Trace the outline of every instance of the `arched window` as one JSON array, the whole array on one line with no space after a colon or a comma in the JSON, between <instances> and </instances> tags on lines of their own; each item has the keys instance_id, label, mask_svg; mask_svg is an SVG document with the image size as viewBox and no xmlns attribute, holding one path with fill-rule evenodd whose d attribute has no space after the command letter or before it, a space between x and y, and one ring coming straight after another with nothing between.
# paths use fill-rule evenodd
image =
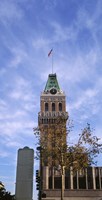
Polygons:
<instances>
[{"instance_id":1,"label":"arched window","mask_svg":"<svg viewBox=\"0 0 102 200\"><path fill-rule=\"evenodd\" d=\"M59 103L59 111L62 111L62 103Z\"/></svg>"},{"instance_id":2,"label":"arched window","mask_svg":"<svg viewBox=\"0 0 102 200\"><path fill-rule=\"evenodd\" d=\"M55 103L52 103L52 111L55 111Z\"/></svg>"},{"instance_id":3,"label":"arched window","mask_svg":"<svg viewBox=\"0 0 102 200\"><path fill-rule=\"evenodd\" d=\"M48 111L48 103L45 103L45 112Z\"/></svg>"}]
</instances>

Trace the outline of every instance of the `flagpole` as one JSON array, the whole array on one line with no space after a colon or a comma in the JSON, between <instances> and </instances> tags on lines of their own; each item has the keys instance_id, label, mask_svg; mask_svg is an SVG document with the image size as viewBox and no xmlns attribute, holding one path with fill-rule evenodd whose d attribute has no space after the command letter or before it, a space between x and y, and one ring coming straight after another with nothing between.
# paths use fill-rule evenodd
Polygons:
<instances>
[{"instance_id":1,"label":"flagpole","mask_svg":"<svg viewBox=\"0 0 102 200\"><path fill-rule=\"evenodd\" d=\"M53 48L49 51L48 56L48 58L51 54L52 58L52 64L51 62L52 68L52 75L53 73Z\"/></svg>"},{"instance_id":2,"label":"flagpole","mask_svg":"<svg viewBox=\"0 0 102 200\"><path fill-rule=\"evenodd\" d=\"M52 75L53 73L53 51L52 53Z\"/></svg>"}]
</instances>

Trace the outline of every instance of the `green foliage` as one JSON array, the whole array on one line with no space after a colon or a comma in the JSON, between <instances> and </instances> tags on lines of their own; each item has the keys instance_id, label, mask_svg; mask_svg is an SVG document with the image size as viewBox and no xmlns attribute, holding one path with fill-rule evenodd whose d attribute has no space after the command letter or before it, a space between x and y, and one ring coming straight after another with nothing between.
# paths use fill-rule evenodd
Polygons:
<instances>
[{"instance_id":1,"label":"green foliage","mask_svg":"<svg viewBox=\"0 0 102 200\"><path fill-rule=\"evenodd\" d=\"M42 150L43 164L57 167L60 166L62 170L64 168L62 167L68 168L72 166L74 170L79 169L87 167L91 165L91 164L95 164L94 158L100 153L102 152L102 144L99 143L99 138L93 135L93 131L90 127L90 124L87 124L85 128L83 129L81 134L79 134L78 140L72 145L69 144L69 140L67 140L67 135L69 139L69 134L72 128L72 124L69 123L69 120L67 125L66 127L66 122L64 118L60 117L52 124L42 125L38 128L34 129L34 133L38 139L39 142L38 142L41 147Z\"/></svg>"},{"instance_id":2,"label":"green foliage","mask_svg":"<svg viewBox=\"0 0 102 200\"><path fill-rule=\"evenodd\" d=\"M14 195L11 195L10 192L6 191L6 190L2 182L0 180L0 200L15 200L15 199Z\"/></svg>"}]
</instances>

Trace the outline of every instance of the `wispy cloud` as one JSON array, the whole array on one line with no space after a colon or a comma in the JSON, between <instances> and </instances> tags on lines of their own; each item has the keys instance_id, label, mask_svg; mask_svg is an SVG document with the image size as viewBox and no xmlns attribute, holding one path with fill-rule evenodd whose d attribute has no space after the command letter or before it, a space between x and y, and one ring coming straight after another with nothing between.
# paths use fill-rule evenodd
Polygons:
<instances>
[{"instance_id":1,"label":"wispy cloud","mask_svg":"<svg viewBox=\"0 0 102 200\"><path fill-rule=\"evenodd\" d=\"M63 1L51 0L33 1L25 0L19 1L9 0L0 1L0 22L1 26L0 33L0 51L1 55L0 70L0 153L0 157L3 161L4 165L0 165L2 172L2 176L6 175L2 168L6 169L7 159L9 160L11 164L9 171L9 177L11 177L11 170L14 178L14 172L16 168L16 154L18 148L22 148L27 145L35 149L35 141L33 133L33 128L38 124L38 113L40 109L40 92L44 89L47 79L49 73L52 73L52 58L47 56L50 49L53 48L53 65L54 73L57 73L58 80L61 88L65 91L67 98L67 110L71 118L74 120L75 124L74 134L71 135L72 140L86 124L87 121L91 123L96 129L96 133L101 137L102 121L101 112L102 114L102 66L101 68L102 58L101 54L102 50L101 44L102 42L102 22L101 18L102 2L101 0L94 1L93 5L90 1ZM13 188L13 181L9 178L7 185L8 189ZM12 182L9 188L9 181ZM36 167L39 165L35 162ZM12 156L13 162L11 162L11 158Z\"/></svg>"},{"instance_id":2,"label":"wispy cloud","mask_svg":"<svg viewBox=\"0 0 102 200\"><path fill-rule=\"evenodd\" d=\"M73 26L67 27L65 27L61 26L61 24L54 22L52 22L51 25L53 29L53 36L52 40L54 41L52 41L53 43L60 42L64 42L70 40L74 40L76 38L77 34L77 33L73 31Z\"/></svg>"},{"instance_id":3,"label":"wispy cloud","mask_svg":"<svg viewBox=\"0 0 102 200\"><path fill-rule=\"evenodd\" d=\"M8 152L0 151L0 157L3 158L8 157L10 154ZM2 163L2 165L3 165L3 164Z\"/></svg>"},{"instance_id":4,"label":"wispy cloud","mask_svg":"<svg viewBox=\"0 0 102 200\"><path fill-rule=\"evenodd\" d=\"M49 1L51 0L44 0L41 2L43 2L45 9L46 10L50 10L51 8L51 10L55 8L57 4L57 1L55 0Z\"/></svg>"},{"instance_id":5,"label":"wispy cloud","mask_svg":"<svg viewBox=\"0 0 102 200\"><path fill-rule=\"evenodd\" d=\"M79 98L75 100L74 104L71 104L70 110L72 108L73 109L77 109L77 110L82 108L83 106L84 104L84 106L88 103L89 105L93 104L92 100L93 102L95 96L96 99L98 91L95 89L87 89L86 91L82 91L79 97L77 97Z\"/></svg>"},{"instance_id":6,"label":"wispy cloud","mask_svg":"<svg viewBox=\"0 0 102 200\"><path fill-rule=\"evenodd\" d=\"M2 21L2 22L7 24L16 21L14 20L19 20L23 17L23 13L21 9L18 5L19 4L15 4L17 3L11 0L9 2L6 0L2 1L0 1L0 21Z\"/></svg>"}]
</instances>

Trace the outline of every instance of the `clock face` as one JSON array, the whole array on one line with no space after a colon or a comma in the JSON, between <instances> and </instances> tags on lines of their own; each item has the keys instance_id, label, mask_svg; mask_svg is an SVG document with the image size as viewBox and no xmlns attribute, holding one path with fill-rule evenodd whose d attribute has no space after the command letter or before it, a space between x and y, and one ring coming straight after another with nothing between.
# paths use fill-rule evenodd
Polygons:
<instances>
[{"instance_id":1,"label":"clock face","mask_svg":"<svg viewBox=\"0 0 102 200\"><path fill-rule=\"evenodd\" d=\"M57 92L58 91L54 88L53 87L50 91L51 94L56 94Z\"/></svg>"}]
</instances>

